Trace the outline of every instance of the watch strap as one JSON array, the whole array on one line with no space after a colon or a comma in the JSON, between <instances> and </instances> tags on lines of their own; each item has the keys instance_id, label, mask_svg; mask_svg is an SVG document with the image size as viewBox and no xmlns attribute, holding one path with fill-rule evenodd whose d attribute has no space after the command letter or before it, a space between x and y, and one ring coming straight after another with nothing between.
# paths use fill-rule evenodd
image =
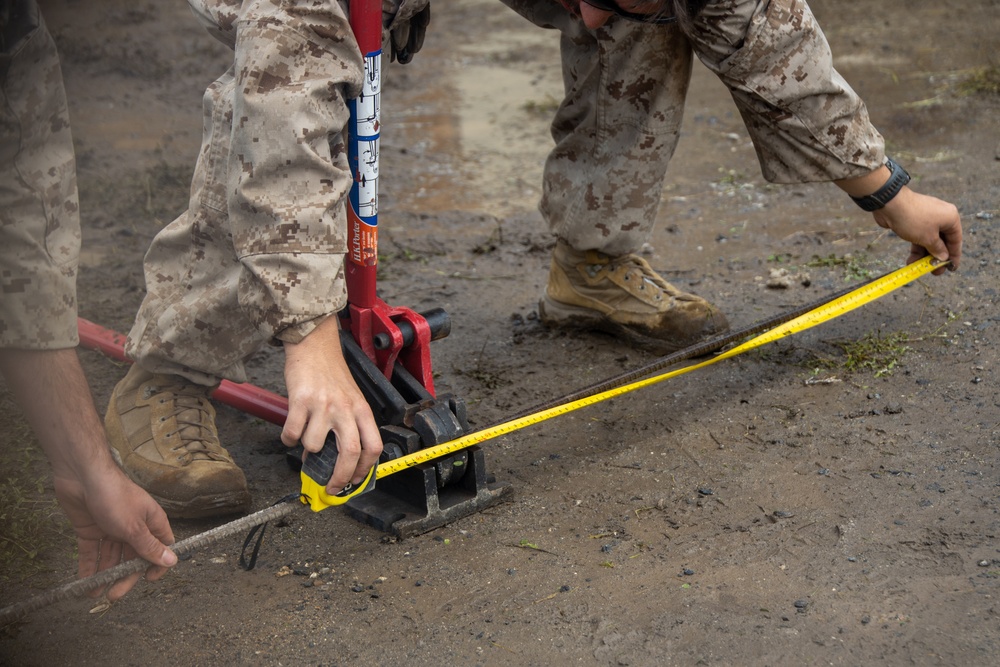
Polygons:
<instances>
[{"instance_id":1,"label":"watch strap","mask_svg":"<svg viewBox=\"0 0 1000 667\"><path fill-rule=\"evenodd\" d=\"M902 187L909 183L911 178L907 171L893 160L887 156L885 164L890 170L891 175L884 185L872 194L862 197L852 197L853 201L864 210L870 212L881 209L898 194Z\"/></svg>"}]
</instances>

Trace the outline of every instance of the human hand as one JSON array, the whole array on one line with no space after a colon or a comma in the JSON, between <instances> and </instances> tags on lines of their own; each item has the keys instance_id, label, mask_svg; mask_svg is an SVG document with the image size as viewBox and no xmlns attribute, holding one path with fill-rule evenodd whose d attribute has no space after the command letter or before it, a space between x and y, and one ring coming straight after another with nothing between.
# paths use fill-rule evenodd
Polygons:
<instances>
[{"instance_id":1,"label":"human hand","mask_svg":"<svg viewBox=\"0 0 1000 667\"><path fill-rule=\"evenodd\" d=\"M84 578L139 556L153 564L145 572L145 578L152 581L161 578L177 561L177 556L167 545L173 544L174 538L165 512L146 492L131 481L112 461L109 465L87 470L87 476L82 479L56 474L54 480L56 497L71 523L78 542L78 576ZM99 589L89 592L91 598L104 594L111 603L124 596L137 582L144 573L139 572L116 582L105 590Z\"/></svg>"},{"instance_id":2,"label":"human hand","mask_svg":"<svg viewBox=\"0 0 1000 667\"><path fill-rule=\"evenodd\" d=\"M952 204L934 197L918 193L905 186L901 191L881 209L872 212L878 226L891 230L901 238L912 243L907 263L912 263L929 254L940 260L950 259L949 270L956 270L960 263L962 244L962 229L960 216L956 207ZM939 275L945 271L943 267L932 273Z\"/></svg>"},{"instance_id":3,"label":"human hand","mask_svg":"<svg viewBox=\"0 0 1000 667\"><path fill-rule=\"evenodd\" d=\"M382 0L383 40L383 51L387 44L390 51L390 61L398 60L401 64L409 63L415 53L421 49L430 19L430 9L429 0Z\"/></svg>"},{"instance_id":4,"label":"human hand","mask_svg":"<svg viewBox=\"0 0 1000 667\"><path fill-rule=\"evenodd\" d=\"M285 343L285 379L289 403L288 413L281 436L283 443L290 447L301 443L307 452L317 453L322 449L328 433L332 431L337 438L338 460L326 488L329 495L337 495L348 483L361 484L377 461L382 449L381 437L370 407L354 381L343 355L337 318L331 315L298 343Z\"/></svg>"}]
</instances>

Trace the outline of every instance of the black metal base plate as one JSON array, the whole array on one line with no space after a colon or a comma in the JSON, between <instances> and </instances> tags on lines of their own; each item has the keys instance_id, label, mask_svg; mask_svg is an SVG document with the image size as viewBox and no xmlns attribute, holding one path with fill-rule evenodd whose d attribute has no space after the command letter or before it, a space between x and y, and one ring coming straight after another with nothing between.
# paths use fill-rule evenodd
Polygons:
<instances>
[{"instance_id":1,"label":"black metal base plate","mask_svg":"<svg viewBox=\"0 0 1000 667\"><path fill-rule=\"evenodd\" d=\"M458 481L439 488L439 472L433 463L422 464L399 472L378 481L374 489L348 502L345 506L349 515L378 529L402 538L418 535L468 516L507 499L513 490L509 483L499 483L487 477L484 452L479 446L467 448L466 471Z\"/></svg>"}]
</instances>

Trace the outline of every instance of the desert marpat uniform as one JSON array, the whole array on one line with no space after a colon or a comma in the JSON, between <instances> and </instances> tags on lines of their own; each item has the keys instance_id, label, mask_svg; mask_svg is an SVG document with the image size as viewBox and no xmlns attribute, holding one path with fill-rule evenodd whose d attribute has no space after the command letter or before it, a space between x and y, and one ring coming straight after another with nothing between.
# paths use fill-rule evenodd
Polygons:
<instances>
[{"instance_id":1,"label":"desert marpat uniform","mask_svg":"<svg viewBox=\"0 0 1000 667\"><path fill-rule=\"evenodd\" d=\"M346 250L345 198L352 180L341 132L347 121L346 99L357 93L362 74L360 54L345 15L337 2L191 0L192 7L215 35L235 49L234 67L205 92L205 138L194 176L190 208L156 237L146 257L147 295L129 339L127 351L150 372L177 374L207 386L223 378L244 381L243 360L266 341L299 341L324 317L341 309L346 301L343 261ZM776 182L825 181L864 175L883 161L883 139L871 125L864 104L833 68L829 47L807 4L799 0L712 0L691 24L662 26L614 20L593 32L557 0L502 0L538 26L560 29L566 95L551 126L556 144L545 165L541 209L554 234L579 250L596 249L612 255L636 252L647 239L658 210L666 168L676 146L694 54L728 85L755 143L765 177Z\"/></svg>"},{"instance_id":2,"label":"desert marpat uniform","mask_svg":"<svg viewBox=\"0 0 1000 667\"><path fill-rule=\"evenodd\" d=\"M74 154L65 94L57 51L33 0L4 1L0 15L0 211L0 348L47 350L72 348L78 344L76 278L81 237Z\"/></svg>"},{"instance_id":3,"label":"desert marpat uniform","mask_svg":"<svg viewBox=\"0 0 1000 667\"><path fill-rule=\"evenodd\" d=\"M808 5L801 0L709 0L691 24L652 25L614 19L593 32L556 0L502 0L507 5L540 27L560 29L565 95L551 127L556 144L545 165L541 210L556 235L578 250L597 249L612 256L637 252L648 238L659 207L667 165L676 148L694 54L729 88L752 138L766 179L780 183L835 180L864 175L883 164L883 139L872 126L863 102L833 68L829 46ZM579 0L561 0L573 8Z\"/></svg>"},{"instance_id":4,"label":"desert marpat uniform","mask_svg":"<svg viewBox=\"0 0 1000 667\"><path fill-rule=\"evenodd\" d=\"M192 9L215 36L234 49L234 65L205 91L203 144L194 173L189 208L156 236L145 258L146 294L125 350L149 371L181 375L198 384L210 385L222 378L245 381L243 360L263 343L277 339L296 342L312 330L323 316L341 309L345 301L343 258L347 247L345 201L351 182L346 149L340 135L349 118L345 100L359 92L363 68L360 52L342 8L336 2L191 0Z\"/></svg>"}]
</instances>

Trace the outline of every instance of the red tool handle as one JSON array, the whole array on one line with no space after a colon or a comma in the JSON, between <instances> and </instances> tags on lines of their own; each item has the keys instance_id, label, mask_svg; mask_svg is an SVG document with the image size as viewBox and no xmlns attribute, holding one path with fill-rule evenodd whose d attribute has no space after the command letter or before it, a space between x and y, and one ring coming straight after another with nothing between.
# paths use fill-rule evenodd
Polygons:
<instances>
[{"instance_id":1,"label":"red tool handle","mask_svg":"<svg viewBox=\"0 0 1000 667\"><path fill-rule=\"evenodd\" d=\"M360 308L371 308L375 306L376 298L378 186L378 170L380 129L381 71L381 39L382 33L381 0L351 0L349 5L350 21L364 61L364 79L360 96L349 101L350 119L348 127L348 151L353 177L348 209L348 260L345 268L349 302Z\"/></svg>"},{"instance_id":2,"label":"red tool handle","mask_svg":"<svg viewBox=\"0 0 1000 667\"><path fill-rule=\"evenodd\" d=\"M224 379L219 387L212 394L212 398L252 415L283 427L288 411L287 398L248 383L234 383ZM125 355L124 346L127 336L102 327L82 318L78 318L80 345L85 348L99 351L112 359L131 363L130 359Z\"/></svg>"},{"instance_id":3,"label":"red tool handle","mask_svg":"<svg viewBox=\"0 0 1000 667\"><path fill-rule=\"evenodd\" d=\"M382 63L382 19L381 0L349 0L350 22L364 62L364 78L361 95L349 101L348 153L353 179L348 205L348 252L345 269L349 306L342 322L365 353L376 365L386 378L391 379L394 366L399 361L431 395L435 394L429 349L432 336L426 320L408 308L390 307L376 296L376 278L378 258L378 205L381 83ZM404 322L414 335L409 346L404 344L399 322ZM379 346L374 343L376 336L389 344Z\"/></svg>"}]
</instances>

